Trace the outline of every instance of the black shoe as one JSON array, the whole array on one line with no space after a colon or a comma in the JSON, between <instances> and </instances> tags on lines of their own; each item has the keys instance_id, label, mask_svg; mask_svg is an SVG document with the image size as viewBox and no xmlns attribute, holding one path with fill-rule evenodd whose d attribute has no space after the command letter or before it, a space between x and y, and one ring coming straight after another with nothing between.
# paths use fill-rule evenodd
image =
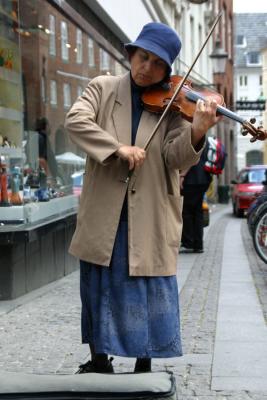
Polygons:
<instances>
[{"instance_id":1,"label":"black shoe","mask_svg":"<svg viewBox=\"0 0 267 400\"><path fill-rule=\"evenodd\" d=\"M151 372L151 360L150 358L146 358L142 359L143 358L137 358L135 365L134 372L134 373L138 373Z\"/></svg>"},{"instance_id":2,"label":"black shoe","mask_svg":"<svg viewBox=\"0 0 267 400\"><path fill-rule=\"evenodd\" d=\"M185 254L193 253L194 251L194 249L192 248L188 248L181 245L179 251L179 253L187 253Z\"/></svg>"},{"instance_id":3,"label":"black shoe","mask_svg":"<svg viewBox=\"0 0 267 400\"><path fill-rule=\"evenodd\" d=\"M203 253L204 251L203 247L202 249L194 249L194 253Z\"/></svg>"},{"instance_id":4,"label":"black shoe","mask_svg":"<svg viewBox=\"0 0 267 400\"><path fill-rule=\"evenodd\" d=\"M89 360L89 361L84 364L82 364L80 365L78 371L74 374L93 373L114 373L114 370L112 364L113 358L111 357L110 359L103 363L99 364L94 361Z\"/></svg>"}]
</instances>

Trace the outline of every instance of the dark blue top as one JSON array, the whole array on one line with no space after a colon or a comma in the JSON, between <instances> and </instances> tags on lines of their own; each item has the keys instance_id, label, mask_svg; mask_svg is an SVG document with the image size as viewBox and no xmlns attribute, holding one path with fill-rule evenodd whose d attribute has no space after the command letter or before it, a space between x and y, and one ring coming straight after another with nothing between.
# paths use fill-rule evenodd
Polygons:
<instances>
[{"instance_id":1,"label":"dark blue top","mask_svg":"<svg viewBox=\"0 0 267 400\"><path fill-rule=\"evenodd\" d=\"M132 109L132 119L131 140L131 145L134 145L139 124L140 120L143 110L143 104L141 98L141 96L144 90L144 88L139 86L135 84L133 80L131 78L131 87ZM127 221L128 219L128 213L127 194L126 194L121 214L121 220L123 221Z\"/></svg>"},{"instance_id":2,"label":"dark blue top","mask_svg":"<svg viewBox=\"0 0 267 400\"><path fill-rule=\"evenodd\" d=\"M139 86L137 86L131 79L131 87L132 107L132 131L131 129L132 135L132 140L131 144L134 145L139 124L142 112L143 112L143 104L141 98L142 92L143 94L144 88Z\"/></svg>"}]
</instances>

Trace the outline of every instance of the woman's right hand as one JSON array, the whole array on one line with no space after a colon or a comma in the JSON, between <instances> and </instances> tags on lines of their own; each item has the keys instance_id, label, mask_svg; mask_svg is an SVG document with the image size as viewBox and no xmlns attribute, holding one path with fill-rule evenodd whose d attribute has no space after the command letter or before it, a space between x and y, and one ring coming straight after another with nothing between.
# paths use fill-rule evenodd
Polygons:
<instances>
[{"instance_id":1,"label":"woman's right hand","mask_svg":"<svg viewBox=\"0 0 267 400\"><path fill-rule=\"evenodd\" d=\"M133 146L123 145L117 150L116 154L118 157L126 161L128 161L129 165L129 170L131 170L142 165L145 159L146 155L146 151L138 146Z\"/></svg>"}]
</instances>

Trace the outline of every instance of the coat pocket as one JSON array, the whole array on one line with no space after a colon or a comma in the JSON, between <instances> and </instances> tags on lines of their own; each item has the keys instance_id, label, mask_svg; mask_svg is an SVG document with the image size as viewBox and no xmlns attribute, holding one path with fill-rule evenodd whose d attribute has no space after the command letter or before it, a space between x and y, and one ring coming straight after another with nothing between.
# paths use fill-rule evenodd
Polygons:
<instances>
[{"instance_id":1,"label":"coat pocket","mask_svg":"<svg viewBox=\"0 0 267 400\"><path fill-rule=\"evenodd\" d=\"M91 168L85 171L83 181L83 186L79 201L79 206L77 220L77 225L79 225L83 222L86 217L86 211L88 204L90 200L90 192L93 190L94 180L95 169Z\"/></svg>"},{"instance_id":2,"label":"coat pocket","mask_svg":"<svg viewBox=\"0 0 267 400\"><path fill-rule=\"evenodd\" d=\"M182 230L182 225L183 223L182 218L183 196L168 195L167 210L167 243L171 246L179 247L181 238Z\"/></svg>"}]
</instances>

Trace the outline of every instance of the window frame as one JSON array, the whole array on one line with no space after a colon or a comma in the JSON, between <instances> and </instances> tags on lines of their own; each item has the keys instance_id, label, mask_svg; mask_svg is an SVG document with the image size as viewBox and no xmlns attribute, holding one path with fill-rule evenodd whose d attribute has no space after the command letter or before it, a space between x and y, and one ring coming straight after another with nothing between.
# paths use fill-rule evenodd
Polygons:
<instances>
[{"instance_id":1,"label":"window frame","mask_svg":"<svg viewBox=\"0 0 267 400\"><path fill-rule=\"evenodd\" d=\"M95 61L94 44L94 40L90 37L87 38L88 56L88 66L92 68L96 66Z\"/></svg>"},{"instance_id":2,"label":"window frame","mask_svg":"<svg viewBox=\"0 0 267 400\"><path fill-rule=\"evenodd\" d=\"M69 108L71 105L71 87L69 83L64 82L63 85L63 104L64 108Z\"/></svg>"},{"instance_id":3,"label":"window frame","mask_svg":"<svg viewBox=\"0 0 267 400\"><path fill-rule=\"evenodd\" d=\"M247 66L260 66L262 65L262 61L260 52L256 51L252 51L247 53L246 58ZM252 62L250 61L250 57L251 55L256 56L257 56L258 60L258 62Z\"/></svg>"},{"instance_id":4,"label":"window frame","mask_svg":"<svg viewBox=\"0 0 267 400\"><path fill-rule=\"evenodd\" d=\"M56 80L51 79L50 82L50 104L53 106L57 106L57 84Z\"/></svg>"},{"instance_id":5,"label":"window frame","mask_svg":"<svg viewBox=\"0 0 267 400\"><path fill-rule=\"evenodd\" d=\"M235 47L243 48L247 46L247 44L246 37L243 35L237 35L236 38ZM242 45L241 43L237 43L237 39L238 37L242 37L243 41L242 39Z\"/></svg>"},{"instance_id":6,"label":"window frame","mask_svg":"<svg viewBox=\"0 0 267 400\"><path fill-rule=\"evenodd\" d=\"M53 14L49 14L49 32L50 30L49 39L49 54L52 56L56 56L56 18Z\"/></svg>"},{"instance_id":7,"label":"window frame","mask_svg":"<svg viewBox=\"0 0 267 400\"><path fill-rule=\"evenodd\" d=\"M83 60L83 39L82 30L78 28L76 28L76 61L78 64L82 64Z\"/></svg>"},{"instance_id":8,"label":"window frame","mask_svg":"<svg viewBox=\"0 0 267 400\"><path fill-rule=\"evenodd\" d=\"M80 97L82 95L83 91L83 87L80 85L78 85L77 88L77 97Z\"/></svg>"},{"instance_id":9,"label":"window frame","mask_svg":"<svg viewBox=\"0 0 267 400\"><path fill-rule=\"evenodd\" d=\"M99 49L99 54L100 70L103 71L109 71L110 69L110 56L108 52L102 48Z\"/></svg>"},{"instance_id":10,"label":"window frame","mask_svg":"<svg viewBox=\"0 0 267 400\"><path fill-rule=\"evenodd\" d=\"M66 21L61 21L61 57L63 61L69 61L69 55L68 38L68 26Z\"/></svg>"}]
</instances>

